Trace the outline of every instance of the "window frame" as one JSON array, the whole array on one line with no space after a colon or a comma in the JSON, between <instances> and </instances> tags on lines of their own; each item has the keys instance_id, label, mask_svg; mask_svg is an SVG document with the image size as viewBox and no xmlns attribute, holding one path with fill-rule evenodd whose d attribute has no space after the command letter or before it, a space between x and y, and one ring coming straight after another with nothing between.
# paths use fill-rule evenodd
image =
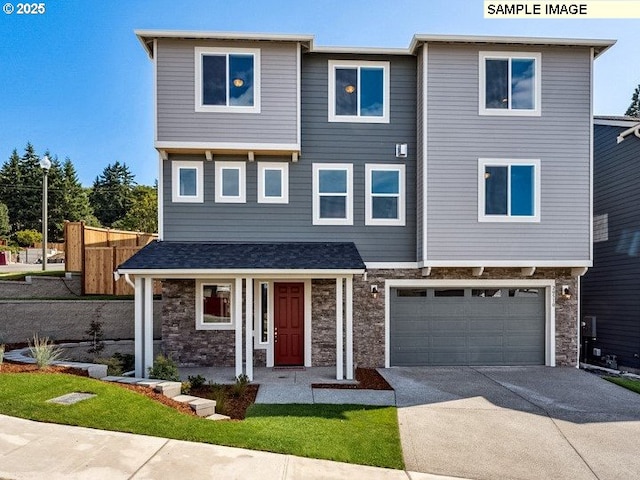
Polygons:
<instances>
[{"instance_id":1,"label":"window frame","mask_svg":"<svg viewBox=\"0 0 640 480\"><path fill-rule=\"evenodd\" d=\"M171 161L172 177L172 203L204 203L204 165L202 161ZM196 195L180 195L180 169L196 169Z\"/></svg>"},{"instance_id":2,"label":"window frame","mask_svg":"<svg viewBox=\"0 0 640 480\"><path fill-rule=\"evenodd\" d=\"M215 161L215 203L246 203L246 163L237 161ZM239 194L236 196L227 196L223 195L223 170L238 170L238 190Z\"/></svg>"},{"instance_id":3,"label":"window frame","mask_svg":"<svg viewBox=\"0 0 640 480\"><path fill-rule=\"evenodd\" d=\"M312 202L313 220L312 225L353 225L353 164L347 163L313 163L312 167L313 173L313 198ZM332 194L328 193L322 194L319 191L319 178L320 172L327 170L346 171L346 194ZM320 218L320 199L321 195L328 196L345 196L345 218Z\"/></svg>"},{"instance_id":4,"label":"window frame","mask_svg":"<svg viewBox=\"0 0 640 480\"><path fill-rule=\"evenodd\" d=\"M390 123L390 62L386 61L359 61L337 60L328 60L328 122L335 122L374 123ZM337 115L335 107L336 93L336 83L335 73L337 68L354 68L358 70L358 83L360 80L360 68L383 68L383 116L362 116L359 111L357 115ZM358 96L358 111L360 104L360 87L356 89Z\"/></svg>"},{"instance_id":5,"label":"window frame","mask_svg":"<svg viewBox=\"0 0 640 480\"><path fill-rule=\"evenodd\" d=\"M282 204L289 204L289 164L285 162L257 162L257 187L258 191L257 196L257 203ZM276 170L280 171L281 181L281 194L279 197L265 196L265 190L266 184L265 175L268 170Z\"/></svg>"},{"instance_id":6,"label":"window frame","mask_svg":"<svg viewBox=\"0 0 640 480\"><path fill-rule=\"evenodd\" d=\"M406 194L405 165L401 164L365 164L365 225L372 226L405 226L406 222ZM372 191L372 177L374 171L396 171L399 173L398 178L398 194L374 194ZM390 197L398 197L398 214L397 218L390 219L382 218L373 218L373 198L377 196Z\"/></svg>"},{"instance_id":7,"label":"window frame","mask_svg":"<svg viewBox=\"0 0 640 480\"><path fill-rule=\"evenodd\" d=\"M196 330L235 330L235 314L234 310L235 296L235 281L232 279L217 279L196 279L196 285L195 326ZM216 322L204 322L204 313L203 309L204 293L204 288L208 286L221 284L230 285L229 304L230 302L230 322L226 323Z\"/></svg>"},{"instance_id":8,"label":"window frame","mask_svg":"<svg viewBox=\"0 0 640 480\"><path fill-rule=\"evenodd\" d=\"M541 58L542 56L540 52L514 52L492 51L479 51L479 115L492 116L541 116ZM534 109L515 109L511 108L512 97L511 82L512 60L526 59L535 61L534 82ZM509 100L509 108L505 109L489 108L486 107L486 60L508 60L508 68Z\"/></svg>"},{"instance_id":9,"label":"window frame","mask_svg":"<svg viewBox=\"0 0 640 480\"><path fill-rule=\"evenodd\" d=\"M206 47L194 47L195 67L195 112L202 112L252 113L261 113L261 88L260 49L242 48ZM234 54L243 55L253 55L253 79L254 83L253 96L253 106L239 106L229 105L229 93L228 89L229 79L229 56ZM225 56L227 68L226 71L226 105L207 105L203 103L203 82L202 59L206 54L218 56Z\"/></svg>"},{"instance_id":10,"label":"window frame","mask_svg":"<svg viewBox=\"0 0 640 480\"><path fill-rule=\"evenodd\" d=\"M501 222L524 223L539 223L541 219L541 214L540 210L541 202L541 168L539 159L508 159L480 158L478 161L478 222ZM511 215L511 183L510 166L532 166L534 171L533 177L534 183L533 202L534 214L529 216L521 215ZM508 167L507 184L507 215L502 215L486 214L486 194L485 169L487 166L500 167Z\"/></svg>"}]
</instances>

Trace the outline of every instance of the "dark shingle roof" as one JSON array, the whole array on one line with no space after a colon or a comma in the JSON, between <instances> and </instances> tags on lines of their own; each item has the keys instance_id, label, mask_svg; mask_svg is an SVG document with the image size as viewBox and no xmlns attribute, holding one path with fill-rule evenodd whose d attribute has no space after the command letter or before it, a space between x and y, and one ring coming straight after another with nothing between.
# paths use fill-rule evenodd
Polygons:
<instances>
[{"instance_id":1,"label":"dark shingle roof","mask_svg":"<svg viewBox=\"0 0 640 480\"><path fill-rule=\"evenodd\" d=\"M201 242L181 242L153 241L119 266L117 270L175 270L256 269L348 270L363 270L365 265L354 243L328 242L237 243Z\"/></svg>"}]
</instances>

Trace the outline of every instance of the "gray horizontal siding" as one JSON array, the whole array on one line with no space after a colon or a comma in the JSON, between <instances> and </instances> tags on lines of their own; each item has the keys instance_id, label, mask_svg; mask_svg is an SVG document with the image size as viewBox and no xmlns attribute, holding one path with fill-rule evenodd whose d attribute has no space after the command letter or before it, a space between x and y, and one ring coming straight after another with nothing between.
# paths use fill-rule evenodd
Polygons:
<instances>
[{"instance_id":1,"label":"gray horizontal siding","mask_svg":"<svg viewBox=\"0 0 640 480\"><path fill-rule=\"evenodd\" d=\"M204 162L205 176L204 204L171 203L171 161L164 161L164 240L188 241L354 241L366 262L382 262L415 261L415 221L416 217L415 202L415 125L416 111L415 58L392 58L391 77L391 123L382 125L341 123L329 124L327 120L327 62L330 57L319 55L303 56L302 155L298 163L289 163L289 204L257 204L257 162L261 160L274 161L286 159L256 157L256 162L247 163L247 202L243 204L223 204L214 202L214 162ZM312 226L312 163L353 163L354 179L354 226ZM365 163L406 164L406 227L365 226ZM395 143L409 143L409 159L395 159ZM171 155L170 160L205 160L199 156L183 156ZM247 157L218 156L214 160L243 160Z\"/></svg>"},{"instance_id":2,"label":"gray horizontal siding","mask_svg":"<svg viewBox=\"0 0 640 480\"><path fill-rule=\"evenodd\" d=\"M479 79L478 52L485 49L469 46L451 46L429 45L428 53L427 132L427 261L497 260L502 261L530 260L568 262L584 262L590 259L590 68L591 62L589 49L542 48L542 55L542 115L538 117L514 117L480 116L478 112ZM541 223L478 223L478 158L516 158L541 159Z\"/></svg>"},{"instance_id":3,"label":"gray horizontal siding","mask_svg":"<svg viewBox=\"0 0 640 480\"><path fill-rule=\"evenodd\" d=\"M582 279L582 316L597 316L597 339L593 346L601 348L603 355L617 355L619 364L629 367L640 368L640 359L633 355L640 355L640 288L637 281L640 276L640 251L634 251L624 240L624 236L636 234L640 236L640 187L640 139L630 136L620 144L616 144L616 136L626 128L596 125L594 140L594 215L608 214L608 241L594 243L594 265Z\"/></svg>"},{"instance_id":4,"label":"gray horizontal siding","mask_svg":"<svg viewBox=\"0 0 640 480\"><path fill-rule=\"evenodd\" d=\"M291 43L283 44L259 42L228 42L169 40L158 40L157 65L157 124L159 141L200 142L277 143L297 143L297 46ZM195 69L194 50L195 46L259 48L261 52L261 112L257 114L244 113L195 112Z\"/></svg>"}]
</instances>

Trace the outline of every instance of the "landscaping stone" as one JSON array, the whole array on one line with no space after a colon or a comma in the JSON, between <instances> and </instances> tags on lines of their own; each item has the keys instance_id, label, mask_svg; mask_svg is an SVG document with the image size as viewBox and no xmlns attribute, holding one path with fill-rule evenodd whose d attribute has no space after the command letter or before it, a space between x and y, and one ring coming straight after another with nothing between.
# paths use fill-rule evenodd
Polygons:
<instances>
[{"instance_id":1,"label":"landscaping stone","mask_svg":"<svg viewBox=\"0 0 640 480\"><path fill-rule=\"evenodd\" d=\"M87 399L92 398L96 396L96 394L74 392L64 395L48 400L47 399L47 403L53 403L65 405L71 405Z\"/></svg>"},{"instance_id":2,"label":"landscaping stone","mask_svg":"<svg viewBox=\"0 0 640 480\"><path fill-rule=\"evenodd\" d=\"M155 391L164 395L170 398L173 398L181 394L181 386L182 386L180 382L170 382L166 381L156 385L154 388Z\"/></svg>"}]
</instances>

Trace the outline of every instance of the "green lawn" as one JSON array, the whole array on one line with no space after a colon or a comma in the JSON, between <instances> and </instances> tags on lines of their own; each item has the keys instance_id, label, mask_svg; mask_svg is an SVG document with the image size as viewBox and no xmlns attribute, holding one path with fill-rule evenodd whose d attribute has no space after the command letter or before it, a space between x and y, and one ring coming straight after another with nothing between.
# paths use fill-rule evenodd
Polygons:
<instances>
[{"instance_id":1,"label":"green lawn","mask_svg":"<svg viewBox=\"0 0 640 480\"><path fill-rule=\"evenodd\" d=\"M607 380L611 382L621 386L627 389L635 392L640 394L640 381L636 380L618 377L603 377Z\"/></svg>"},{"instance_id":2,"label":"green lawn","mask_svg":"<svg viewBox=\"0 0 640 480\"><path fill-rule=\"evenodd\" d=\"M0 374L0 413L34 420L127 432L184 440L210 443L360 464L402 469L403 465L396 411L393 407L369 407L353 405L253 405L248 412L246 420L216 422L185 415L134 392L101 381L72 375L37 373L10 374ZM69 406L46 403L46 400L72 392L88 392L98 394L94 398Z\"/></svg>"}]
</instances>

